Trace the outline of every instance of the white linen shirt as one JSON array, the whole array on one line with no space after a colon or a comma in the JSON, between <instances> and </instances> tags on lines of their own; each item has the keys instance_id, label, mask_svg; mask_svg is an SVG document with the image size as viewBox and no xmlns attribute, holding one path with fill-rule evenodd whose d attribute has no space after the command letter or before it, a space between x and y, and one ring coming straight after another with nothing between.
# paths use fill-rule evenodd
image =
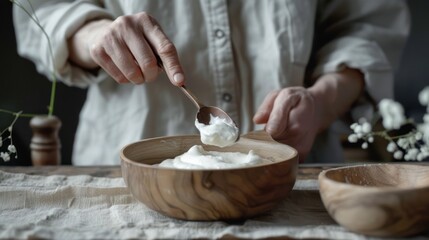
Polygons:
<instances>
[{"instance_id":1,"label":"white linen shirt","mask_svg":"<svg viewBox=\"0 0 429 240\"><path fill-rule=\"evenodd\" d=\"M31 2L38 17L52 40L55 70L62 82L71 86L88 87L87 99L81 112L79 126L76 134L72 161L76 165L115 165L120 163L119 152L122 147L137 140L151 137L197 133L194 123L196 108L177 87L173 86L163 73L155 82L141 85L118 84L102 70L95 75L69 63L68 58L67 39L86 22L95 19L116 17L145 11L157 19L166 34L176 46L186 77L186 86L206 105L218 106L229 114L239 126L242 133L263 128L252 123L252 116L270 91L291 86L306 86L306 79L315 78L325 73L337 71L346 66L358 69L364 73L367 93L376 101L393 95L393 69L396 65L409 28L408 10L403 1L389 0L348 0L328 1L302 0L208 0L84 1L63 1L39 0ZM39 72L49 76L51 67L47 41L35 24L20 9L14 7L14 18L19 54L34 61ZM311 155L314 161L337 161L342 158L337 138L327 135L317 140Z\"/></svg>"}]
</instances>

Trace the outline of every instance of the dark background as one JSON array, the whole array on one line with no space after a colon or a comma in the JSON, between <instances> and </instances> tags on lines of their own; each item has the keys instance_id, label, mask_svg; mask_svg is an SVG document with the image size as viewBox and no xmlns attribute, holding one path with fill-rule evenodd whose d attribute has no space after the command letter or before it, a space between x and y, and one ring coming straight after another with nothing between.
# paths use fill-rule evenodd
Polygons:
<instances>
[{"instance_id":1,"label":"dark background","mask_svg":"<svg viewBox=\"0 0 429 240\"><path fill-rule=\"evenodd\" d=\"M0 49L0 108L15 111L22 111L29 113L47 114L50 97L51 83L47 78L37 72L34 64L28 60L18 56L16 47L15 36L12 19L12 3L8 0L0 0L0 22L1 26ZM54 114L62 120L62 126L60 132L60 137L62 145L62 164L71 164L71 155L75 132L79 116L80 109L86 97L86 90L73 87L69 87L59 82L57 86L55 106L55 110ZM0 159L0 165L31 165L29 146L31 138L31 130L29 126L29 118L19 118L13 130L13 139L18 151L18 158L5 163ZM9 125L14 117L6 114L0 113L0 131Z\"/></svg>"},{"instance_id":2,"label":"dark background","mask_svg":"<svg viewBox=\"0 0 429 240\"><path fill-rule=\"evenodd\" d=\"M0 68L1 72L0 83L0 108L15 111L23 111L27 113L33 113L46 114L49 102L51 83L43 76L38 74L33 63L17 55L15 37L12 21L12 3L7 0L0 0L1 37L0 52ZM396 72L395 83L395 96L397 101L401 102L407 111L408 115L420 120L425 110L418 102L418 93L424 86L429 85L429 65L427 59L429 55L429 30L427 26L428 21L429 1L425 0L409 0L408 3L411 13L412 24L410 37L404 50L400 66ZM60 83L57 87L55 113L62 121L62 127L60 131L60 137L62 144L62 164L70 164L72 148L80 109L85 99L86 90L66 86ZM28 118L19 118L14 128L13 140L18 150L19 158L6 163L0 160L0 165L31 165L29 147L31 135ZM7 127L14 120L12 116L0 113L0 131Z\"/></svg>"}]
</instances>

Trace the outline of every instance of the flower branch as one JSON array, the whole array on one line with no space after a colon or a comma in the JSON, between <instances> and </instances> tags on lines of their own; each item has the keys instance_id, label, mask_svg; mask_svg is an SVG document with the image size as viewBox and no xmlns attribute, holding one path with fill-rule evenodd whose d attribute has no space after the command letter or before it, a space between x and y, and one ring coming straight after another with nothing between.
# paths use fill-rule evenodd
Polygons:
<instances>
[{"instance_id":1,"label":"flower branch","mask_svg":"<svg viewBox=\"0 0 429 240\"><path fill-rule=\"evenodd\" d=\"M9 151L4 152L0 152L0 158L4 160L5 162L10 160L10 156L14 154L16 159L18 155L17 154L16 148L13 144L12 131L13 133L13 127L17 120L20 116L21 112L18 112L15 116L15 117L10 126L3 130L0 134L0 147L2 147L4 142L7 140L11 141L10 142L7 149ZM3 140L3 135L8 132L9 132L9 136L8 136L4 139Z\"/></svg>"},{"instance_id":2,"label":"flower branch","mask_svg":"<svg viewBox=\"0 0 429 240\"><path fill-rule=\"evenodd\" d=\"M426 107L426 113L423 118L423 123L416 125L412 119L407 119L404 114L404 110L401 104L390 99L384 99L378 104L379 111L378 113L381 119L384 130L380 131L373 131L373 126L364 118L360 119L357 123L353 123L350 127L354 132L348 136L348 142L355 143L361 142L361 147L364 149L368 148L369 144L374 142L374 137L380 137L388 141L388 144L386 150L394 155L392 156L398 160L403 159L407 161L413 160L421 161L429 156L429 85L419 93L419 102ZM407 125L411 125L412 129L404 133L397 135L395 133Z\"/></svg>"},{"instance_id":3,"label":"flower branch","mask_svg":"<svg viewBox=\"0 0 429 240\"><path fill-rule=\"evenodd\" d=\"M54 61L52 46L50 38L43 26L42 26L30 1L26 0L31 10L30 12L20 1L14 0L9 0L14 4L26 13L28 16L37 26L42 32L48 42L49 52L51 60L51 79L52 83L51 88L50 99L48 109L48 116L52 116L54 112L55 100L57 80L55 72ZM32 117L39 116L45 114L37 114L23 113L23 111L16 112L4 109L0 109L0 113L8 114L14 116L14 119L11 124L2 131L0 135L0 147L2 147L4 142L8 140L10 141L6 152L0 152L0 159L3 159L3 161L9 161L11 155L15 154L15 158L17 158L17 152L12 139L13 128L18 118L23 117Z\"/></svg>"}]
</instances>

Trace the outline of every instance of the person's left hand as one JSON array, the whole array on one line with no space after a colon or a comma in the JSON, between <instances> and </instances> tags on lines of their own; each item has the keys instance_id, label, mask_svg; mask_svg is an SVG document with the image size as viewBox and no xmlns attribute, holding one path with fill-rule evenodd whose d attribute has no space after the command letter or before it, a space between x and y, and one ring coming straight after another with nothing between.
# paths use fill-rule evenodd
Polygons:
<instances>
[{"instance_id":1,"label":"person's left hand","mask_svg":"<svg viewBox=\"0 0 429 240\"><path fill-rule=\"evenodd\" d=\"M259 108L254 117L253 120L256 124L266 124L265 129L275 140L293 147L299 152L299 161L303 162L311 148L318 131L320 124L317 112L315 98L310 91L302 87L290 87L280 90L276 90L269 93Z\"/></svg>"}]
</instances>

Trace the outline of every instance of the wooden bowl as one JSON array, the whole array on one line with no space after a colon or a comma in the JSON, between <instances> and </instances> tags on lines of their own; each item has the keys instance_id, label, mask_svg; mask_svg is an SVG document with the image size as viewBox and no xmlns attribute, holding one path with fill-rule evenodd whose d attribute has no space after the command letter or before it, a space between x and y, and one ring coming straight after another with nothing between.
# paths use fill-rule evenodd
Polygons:
<instances>
[{"instance_id":1,"label":"wooden bowl","mask_svg":"<svg viewBox=\"0 0 429 240\"><path fill-rule=\"evenodd\" d=\"M149 139L133 143L124 147L121 152L121 163L122 175L128 188L134 197L150 208L170 217L188 220L212 220L243 219L267 212L274 207L287 196L293 187L297 175L298 158L296 150L286 145L273 141L265 132L255 132L241 137L237 143L230 147L220 148L204 145L205 149L211 151L223 151L247 153L250 149L260 156L274 161L274 163L241 168L214 170L192 170L165 168L153 166L168 158L172 158L185 152L192 146L196 144L202 144L198 135L164 137Z\"/></svg>"},{"instance_id":2,"label":"wooden bowl","mask_svg":"<svg viewBox=\"0 0 429 240\"><path fill-rule=\"evenodd\" d=\"M329 213L340 225L352 231L363 234L382 237L397 237L413 235L429 229L429 166L406 164L373 164L375 165L352 166L326 170L319 175L320 192L323 202Z\"/></svg>"}]
</instances>

